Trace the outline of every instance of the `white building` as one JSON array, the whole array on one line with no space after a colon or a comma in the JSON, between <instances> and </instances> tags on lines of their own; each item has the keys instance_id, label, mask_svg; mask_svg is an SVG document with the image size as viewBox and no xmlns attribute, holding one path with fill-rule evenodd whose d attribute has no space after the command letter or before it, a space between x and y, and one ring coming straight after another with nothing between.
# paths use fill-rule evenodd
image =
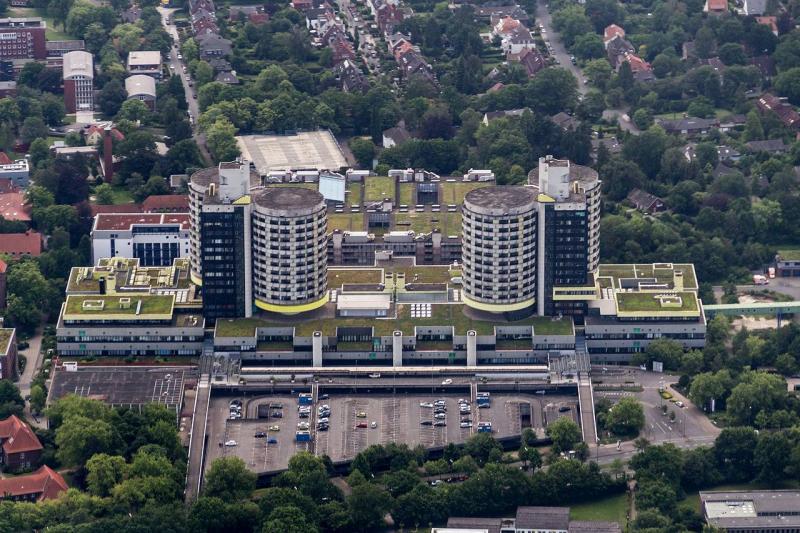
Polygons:
<instances>
[{"instance_id":1,"label":"white building","mask_svg":"<svg viewBox=\"0 0 800 533\"><path fill-rule=\"evenodd\" d=\"M74 113L78 111L93 111L93 79L94 75L92 54L84 51L73 51L64 54L62 72L64 87L64 100L67 113Z\"/></svg>"},{"instance_id":2,"label":"white building","mask_svg":"<svg viewBox=\"0 0 800 533\"><path fill-rule=\"evenodd\" d=\"M20 188L26 188L29 183L29 164L27 159L20 159L8 164L4 164L0 165L0 179L7 178L16 186Z\"/></svg>"},{"instance_id":3,"label":"white building","mask_svg":"<svg viewBox=\"0 0 800 533\"><path fill-rule=\"evenodd\" d=\"M160 51L133 51L129 53L127 64L127 70L129 74L134 75L138 74L151 76L160 80L162 73L161 64L162 64Z\"/></svg>"},{"instance_id":4,"label":"white building","mask_svg":"<svg viewBox=\"0 0 800 533\"><path fill-rule=\"evenodd\" d=\"M117 257L128 258L138 258L141 266L167 266L172 265L174 258L189 256L190 223L189 213L151 213L147 214L135 213L116 214L109 213L96 215L91 234L92 240L93 261L96 265L100 259Z\"/></svg>"}]
</instances>

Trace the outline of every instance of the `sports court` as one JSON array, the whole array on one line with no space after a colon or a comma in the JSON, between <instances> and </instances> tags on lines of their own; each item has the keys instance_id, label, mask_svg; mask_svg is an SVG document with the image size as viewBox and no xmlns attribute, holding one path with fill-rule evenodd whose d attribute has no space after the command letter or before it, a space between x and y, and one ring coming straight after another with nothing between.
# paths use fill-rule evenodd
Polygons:
<instances>
[{"instance_id":1,"label":"sports court","mask_svg":"<svg viewBox=\"0 0 800 533\"><path fill-rule=\"evenodd\" d=\"M243 158L252 161L257 172L263 175L275 170L300 169L311 169L336 171L349 165L337 141L329 130L320 130L311 132L303 132L287 135L249 135L235 137Z\"/></svg>"}]
</instances>

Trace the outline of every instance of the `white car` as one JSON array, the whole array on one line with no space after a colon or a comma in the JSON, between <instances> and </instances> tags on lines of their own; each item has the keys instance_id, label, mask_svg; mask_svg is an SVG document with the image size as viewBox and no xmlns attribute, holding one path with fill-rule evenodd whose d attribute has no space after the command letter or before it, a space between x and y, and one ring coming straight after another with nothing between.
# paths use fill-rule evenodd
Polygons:
<instances>
[{"instance_id":1,"label":"white car","mask_svg":"<svg viewBox=\"0 0 800 533\"><path fill-rule=\"evenodd\" d=\"M473 422L461 422L460 425L461 428L471 428L473 424L471 423Z\"/></svg>"},{"instance_id":2,"label":"white car","mask_svg":"<svg viewBox=\"0 0 800 533\"><path fill-rule=\"evenodd\" d=\"M419 405L424 408L432 408L434 407L433 403L429 402L421 402Z\"/></svg>"},{"instance_id":3,"label":"white car","mask_svg":"<svg viewBox=\"0 0 800 533\"><path fill-rule=\"evenodd\" d=\"M442 381L442 385L448 385L453 383L453 380L448 378Z\"/></svg>"},{"instance_id":4,"label":"white car","mask_svg":"<svg viewBox=\"0 0 800 533\"><path fill-rule=\"evenodd\" d=\"M238 445L237 441L233 440L229 440L224 443L224 445L227 447L234 447Z\"/></svg>"},{"instance_id":5,"label":"white car","mask_svg":"<svg viewBox=\"0 0 800 533\"><path fill-rule=\"evenodd\" d=\"M300 422L297 424L297 428L300 430L308 430L309 428L310 427L308 422Z\"/></svg>"},{"instance_id":6,"label":"white car","mask_svg":"<svg viewBox=\"0 0 800 533\"><path fill-rule=\"evenodd\" d=\"M178 53L177 55L177 59L180 60L182 60L183 59L182 54Z\"/></svg>"},{"instance_id":7,"label":"white car","mask_svg":"<svg viewBox=\"0 0 800 533\"><path fill-rule=\"evenodd\" d=\"M371 428L375 429L376 427L377 429L377 423L378 422L375 421L371 422Z\"/></svg>"},{"instance_id":8,"label":"white car","mask_svg":"<svg viewBox=\"0 0 800 533\"><path fill-rule=\"evenodd\" d=\"M446 414L442 413L436 413L438 414L434 414L434 418L440 420L446 419Z\"/></svg>"},{"instance_id":9,"label":"white car","mask_svg":"<svg viewBox=\"0 0 800 533\"><path fill-rule=\"evenodd\" d=\"M322 417L316 422L321 423L329 423L329 418L327 417Z\"/></svg>"}]
</instances>

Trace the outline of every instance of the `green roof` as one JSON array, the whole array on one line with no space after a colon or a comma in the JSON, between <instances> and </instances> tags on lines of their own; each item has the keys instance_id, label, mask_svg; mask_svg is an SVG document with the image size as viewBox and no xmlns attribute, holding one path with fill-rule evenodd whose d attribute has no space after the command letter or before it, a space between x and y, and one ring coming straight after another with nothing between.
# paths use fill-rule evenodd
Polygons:
<instances>
[{"instance_id":1,"label":"green roof","mask_svg":"<svg viewBox=\"0 0 800 533\"><path fill-rule=\"evenodd\" d=\"M464 198L466 194L473 190L495 184L492 182L451 182L445 181L440 184L441 197L439 203L443 205L455 204L459 205L463 204Z\"/></svg>"},{"instance_id":2,"label":"green roof","mask_svg":"<svg viewBox=\"0 0 800 533\"><path fill-rule=\"evenodd\" d=\"M395 197L395 179L387 176L368 176L365 181L365 187L364 202L370 202L379 201L388 198L394 201Z\"/></svg>"},{"instance_id":3,"label":"green roof","mask_svg":"<svg viewBox=\"0 0 800 533\"><path fill-rule=\"evenodd\" d=\"M395 222L393 230L398 231L411 230L417 233L430 233L434 228L438 228L444 236L450 235L461 236L461 213L457 211L455 212L447 212L446 208L443 208L437 213L430 211L411 211L407 213L395 213L394 218Z\"/></svg>"},{"instance_id":4,"label":"green roof","mask_svg":"<svg viewBox=\"0 0 800 533\"><path fill-rule=\"evenodd\" d=\"M251 337L255 336L255 328L271 325L269 321L257 318L247 318L225 319L220 318L216 320L215 336L224 337Z\"/></svg>"},{"instance_id":5,"label":"green roof","mask_svg":"<svg viewBox=\"0 0 800 533\"><path fill-rule=\"evenodd\" d=\"M68 295L66 301L65 318L73 317L78 318L105 318L114 319L136 317L144 318L155 316L161 317L166 316L171 318L174 299L173 295L132 294L102 295ZM131 300L124 307L121 303L123 298ZM138 314L136 313L141 301L141 306ZM86 307L84 302L88 302Z\"/></svg>"},{"instance_id":6,"label":"green roof","mask_svg":"<svg viewBox=\"0 0 800 533\"><path fill-rule=\"evenodd\" d=\"M662 293L657 292L619 292L615 294L617 301L619 311L627 313L651 313L668 315L676 313L680 313L697 312L699 308L697 298L695 293L686 291L682 292L666 292ZM672 305L672 303L678 303L677 297L681 299L678 305Z\"/></svg>"},{"instance_id":7,"label":"green roof","mask_svg":"<svg viewBox=\"0 0 800 533\"><path fill-rule=\"evenodd\" d=\"M557 319L549 317L540 317L536 316L526 320L525 322L529 321L532 323L534 330L534 335L572 335L574 331L572 319L568 317Z\"/></svg>"},{"instance_id":8,"label":"green roof","mask_svg":"<svg viewBox=\"0 0 800 533\"><path fill-rule=\"evenodd\" d=\"M365 218L363 213L359 212L354 213L346 212L342 213L328 212L328 232L332 232L336 230L347 231L365 231Z\"/></svg>"},{"instance_id":9,"label":"green roof","mask_svg":"<svg viewBox=\"0 0 800 533\"><path fill-rule=\"evenodd\" d=\"M660 283L667 283L671 285L674 280L674 274L677 272L682 272L684 289L692 290L696 290L698 286L693 264L657 264L603 264L599 265L597 275L599 277L608 277L613 278L615 287L619 288L620 279L650 278L654 278ZM601 287L608 284L603 280L601 280Z\"/></svg>"},{"instance_id":10,"label":"green roof","mask_svg":"<svg viewBox=\"0 0 800 533\"><path fill-rule=\"evenodd\" d=\"M9 328L0 328L0 354L4 354L8 353L9 349L9 344L15 329Z\"/></svg>"},{"instance_id":11,"label":"green roof","mask_svg":"<svg viewBox=\"0 0 800 533\"><path fill-rule=\"evenodd\" d=\"M415 199L414 194L415 184L412 182L399 183L400 195L398 203L402 205L411 205L415 203Z\"/></svg>"},{"instance_id":12,"label":"green roof","mask_svg":"<svg viewBox=\"0 0 800 533\"><path fill-rule=\"evenodd\" d=\"M333 289L338 289L345 284L377 284L382 283L383 277L381 269L371 268L341 268L329 267L327 270L328 288Z\"/></svg>"},{"instance_id":13,"label":"green roof","mask_svg":"<svg viewBox=\"0 0 800 533\"><path fill-rule=\"evenodd\" d=\"M778 254L783 260L792 261L800 261L800 248L795 249L788 249L778 250Z\"/></svg>"}]
</instances>

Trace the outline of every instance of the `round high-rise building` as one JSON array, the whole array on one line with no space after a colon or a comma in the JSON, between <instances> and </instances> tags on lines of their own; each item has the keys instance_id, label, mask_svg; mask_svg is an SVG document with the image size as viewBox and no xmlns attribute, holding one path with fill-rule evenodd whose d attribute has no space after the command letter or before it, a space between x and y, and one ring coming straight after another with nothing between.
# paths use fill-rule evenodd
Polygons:
<instances>
[{"instance_id":1,"label":"round high-rise building","mask_svg":"<svg viewBox=\"0 0 800 533\"><path fill-rule=\"evenodd\" d=\"M535 192L532 188L516 186L489 186L471 191L465 197L462 213L462 224L463 300L469 306L480 310L497 313L517 311L530 307L535 303L536 287L537 205Z\"/></svg>"},{"instance_id":2,"label":"round high-rise building","mask_svg":"<svg viewBox=\"0 0 800 533\"><path fill-rule=\"evenodd\" d=\"M327 211L324 197L317 191L296 187L268 187L253 192L252 228L253 292L255 304L259 309L287 314L301 313L323 306L328 300L326 271L327 267Z\"/></svg>"}]
</instances>

